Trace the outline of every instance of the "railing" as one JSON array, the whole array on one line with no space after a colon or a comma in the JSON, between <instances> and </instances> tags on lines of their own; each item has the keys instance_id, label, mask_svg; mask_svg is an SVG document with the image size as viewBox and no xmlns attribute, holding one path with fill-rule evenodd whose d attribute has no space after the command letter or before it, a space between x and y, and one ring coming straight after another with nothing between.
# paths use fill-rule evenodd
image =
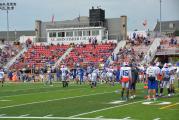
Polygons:
<instances>
[{"instance_id":1,"label":"railing","mask_svg":"<svg viewBox=\"0 0 179 120\"><path fill-rule=\"evenodd\" d=\"M157 50L156 56L157 55L179 55L179 49L177 48L173 49L161 49Z\"/></svg>"},{"instance_id":2,"label":"railing","mask_svg":"<svg viewBox=\"0 0 179 120\"><path fill-rule=\"evenodd\" d=\"M146 58L147 56L147 60L144 59L142 62L143 63L148 63L152 61L156 54L158 46L160 45L161 39L162 38L156 38L153 42L148 51L146 55L147 55Z\"/></svg>"}]
</instances>

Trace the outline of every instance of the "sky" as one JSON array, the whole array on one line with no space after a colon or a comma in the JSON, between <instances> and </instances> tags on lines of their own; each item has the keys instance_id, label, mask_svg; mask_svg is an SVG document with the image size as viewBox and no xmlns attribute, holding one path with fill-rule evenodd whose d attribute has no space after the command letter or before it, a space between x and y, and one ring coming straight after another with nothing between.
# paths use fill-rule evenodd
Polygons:
<instances>
[{"instance_id":1,"label":"sky","mask_svg":"<svg viewBox=\"0 0 179 120\"><path fill-rule=\"evenodd\" d=\"M35 20L50 21L51 21L53 15L54 13L54 20L57 21L66 20L70 20L75 18L79 16L88 16L89 14L89 10L93 5L96 9L97 6L101 6L101 8L105 10L106 14L106 18L118 18L123 15L126 15L128 18L128 31L135 30L133 29L143 30L145 29L143 25L142 24L146 18L147 22L147 29L153 30L156 24L159 19L160 11L160 0L0 0L1 4L3 2L14 2L18 3L14 10L10 11L9 12L9 29L13 31L16 30L34 30L35 22ZM162 0L162 19L163 21L174 20L179 20L179 0ZM7 22L7 16L6 11L1 10L0 13L0 31L7 30L7 25L6 20Z\"/></svg>"}]
</instances>

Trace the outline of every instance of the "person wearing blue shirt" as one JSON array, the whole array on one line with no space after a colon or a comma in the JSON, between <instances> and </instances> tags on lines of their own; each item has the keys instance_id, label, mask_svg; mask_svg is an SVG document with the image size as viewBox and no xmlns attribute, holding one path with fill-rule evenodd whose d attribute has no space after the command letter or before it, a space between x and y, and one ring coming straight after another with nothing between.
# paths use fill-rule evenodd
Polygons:
<instances>
[{"instance_id":1,"label":"person wearing blue shirt","mask_svg":"<svg viewBox=\"0 0 179 120\"><path fill-rule=\"evenodd\" d=\"M58 82L60 81L61 73L60 69L58 67L56 70L56 78Z\"/></svg>"},{"instance_id":2,"label":"person wearing blue shirt","mask_svg":"<svg viewBox=\"0 0 179 120\"><path fill-rule=\"evenodd\" d=\"M83 79L84 75L84 70L81 66L78 71L79 78L80 82L80 86L84 81Z\"/></svg>"},{"instance_id":3,"label":"person wearing blue shirt","mask_svg":"<svg viewBox=\"0 0 179 120\"><path fill-rule=\"evenodd\" d=\"M13 72L11 71L9 71L8 76L9 80L12 80L13 74Z\"/></svg>"},{"instance_id":4,"label":"person wearing blue shirt","mask_svg":"<svg viewBox=\"0 0 179 120\"><path fill-rule=\"evenodd\" d=\"M116 82L119 82L120 80L120 69L119 66L115 72L116 78Z\"/></svg>"}]
</instances>

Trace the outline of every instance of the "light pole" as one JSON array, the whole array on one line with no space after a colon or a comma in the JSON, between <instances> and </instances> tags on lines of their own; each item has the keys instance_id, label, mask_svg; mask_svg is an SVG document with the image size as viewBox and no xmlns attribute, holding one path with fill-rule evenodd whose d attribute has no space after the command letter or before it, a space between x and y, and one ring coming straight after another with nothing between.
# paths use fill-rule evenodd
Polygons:
<instances>
[{"instance_id":1,"label":"light pole","mask_svg":"<svg viewBox=\"0 0 179 120\"><path fill-rule=\"evenodd\" d=\"M14 10L14 8L16 5L16 3L6 2L8 3L0 3L0 10L3 10L7 12L7 41L9 41L9 17L8 16L9 10Z\"/></svg>"},{"instance_id":2,"label":"light pole","mask_svg":"<svg viewBox=\"0 0 179 120\"><path fill-rule=\"evenodd\" d=\"M162 0L160 0L160 36L161 34L162 29L161 31L161 26L162 14L162 7L161 3L162 5Z\"/></svg>"}]
</instances>

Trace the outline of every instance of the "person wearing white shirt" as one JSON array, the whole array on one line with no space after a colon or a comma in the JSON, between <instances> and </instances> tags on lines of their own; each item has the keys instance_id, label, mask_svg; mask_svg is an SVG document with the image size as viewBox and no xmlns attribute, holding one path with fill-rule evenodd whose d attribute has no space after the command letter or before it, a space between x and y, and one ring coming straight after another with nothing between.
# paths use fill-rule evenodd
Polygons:
<instances>
[{"instance_id":1,"label":"person wearing white shirt","mask_svg":"<svg viewBox=\"0 0 179 120\"><path fill-rule=\"evenodd\" d=\"M156 99L156 90L157 80L156 82L157 74L156 69L154 65L155 64L151 62L149 67L147 68L146 73L146 81L148 81L148 100L151 100L152 97L155 101Z\"/></svg>"},{"instance_id":2,"label":"person wearing white shirt","mask_svg":"<svg viewBox=\"0 0 179 120\"><path fill-rule=\"evenodd\" d=\"M175 91L174 85L176 70L177 72L177 68L171 65L169 65L170 73L170 82L169 80L170 87L170 91L171 95L174 95Z\"/></svg>"},{"instance_id":3,"label":"person wearing white shirt","mask_svg":"<svg viewBox=\"0 0 179 120\"><path fill-rule=\"evenodd\" d=\"M61 78L62 76L62 81L63 87L68 87L68 83L67 78L68 68L63 65L62 64L61 71L62 75Z\"/></svg>"},{"instance_id":4,"label":"person wearing white shirt","mask_svg":"<svg viewBox=\"0 0 179 120\"><path fill-rule=\"evenodd\" d=\"M95 88L97 84L97 79L99 71L98 69L94 69L91 75L91 88L95 87L93 88Z\"/></svg>"},{"instance_id":5,"label":"person wearing white shirt","mask_svg":"<svg viewBox=\"0 0 179 120\"><path fill-rule=\"evenodd\" d=\"M131 67L129 67L129 63L125 62L123 63L123 67L121 67L120 72L120 80L122 85L121 98L123 101L124 99L124 92L126 89L127 94L126 95L126 100L130 99L129 98L129 84L132 79Z\"/></svg>"},{"instance_id":6,"label":"person wearing white shirt","mask_svg":"<svg viewBox=\"0 0 179 120\"><path fill-rule=\"evenodd\" d=\"M166 87L168 91L168 95L170 98L170 78L171 72L169 68L169 66L167 63L163 65L165 66L162 68L163 81L161 83L160 96L164 95L163 94L163 89Z\"/></svg>"},{"instance_id":7,"label":"person wearing white shirt","mask_svg":"<svg viewBox=\"0 0 179 120\"><path fill-rule=\"evenodd\" d=\"M1 68L0 73L0 81L2 85L3 88L4 82L4 72Z\"/></svg>"}]
</instances>

